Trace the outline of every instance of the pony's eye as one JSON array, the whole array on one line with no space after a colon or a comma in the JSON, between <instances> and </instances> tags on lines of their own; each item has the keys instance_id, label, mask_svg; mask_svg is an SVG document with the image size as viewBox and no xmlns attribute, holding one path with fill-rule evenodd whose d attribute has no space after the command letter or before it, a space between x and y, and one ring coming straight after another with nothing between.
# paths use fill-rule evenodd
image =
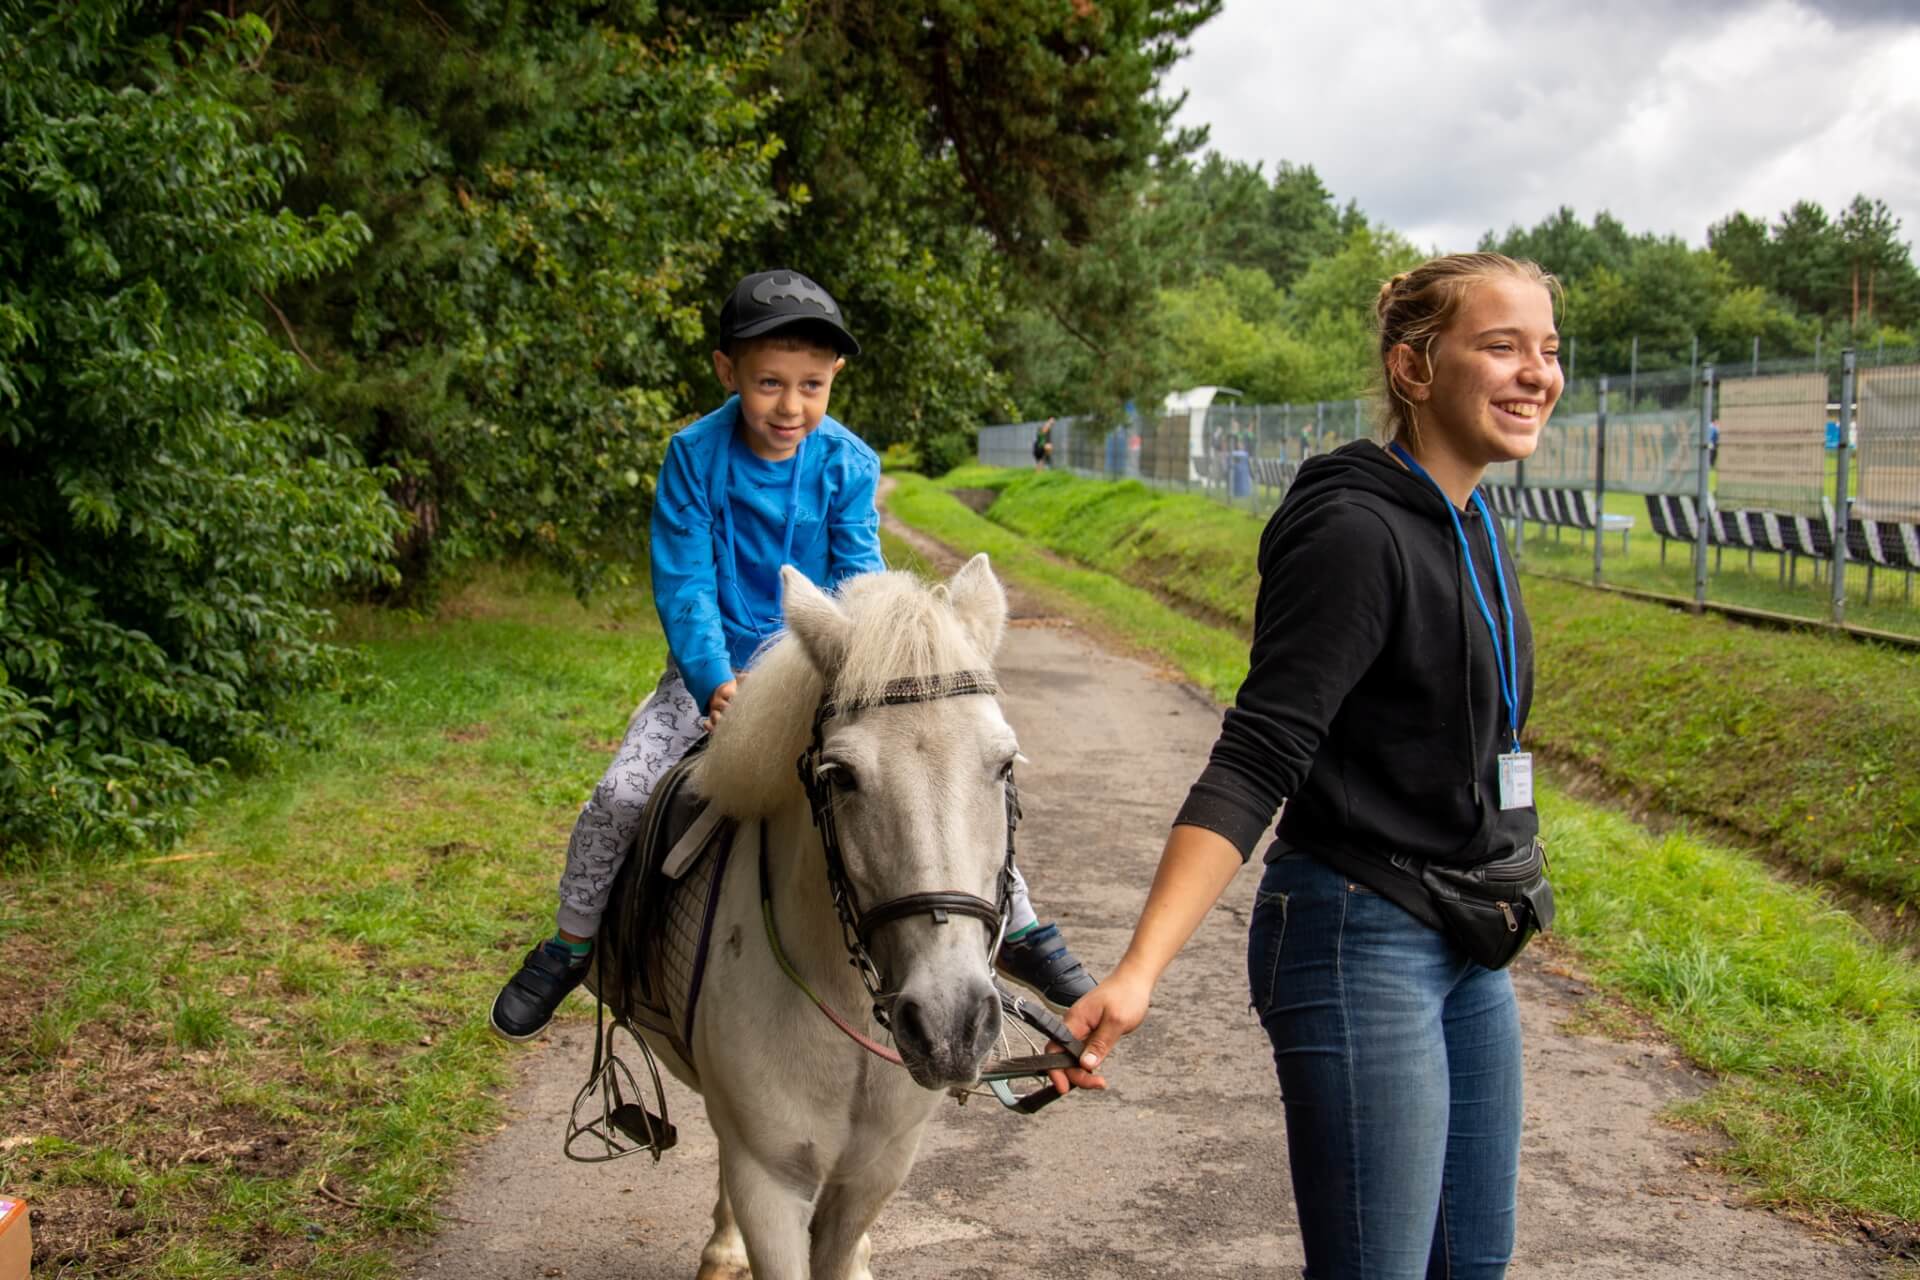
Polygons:
<instances>
[{"instance_id":1,"label":"pony's eye","mask_svg":"<svg viewBox=\"0 0 1920 1280\"><path fill-rule=\"evenodd\" d=\"M858 791L857 776L850 767L840 761L826 761L819 767L819 774L823 779L844 792Z\"/></svg>"},{"instance_id":2,"label":"pony's eye","mask_svg":"<svg viewBox=\"0 0 1920 1280\"><path fill-rule=\"evenodd\" d=\"M1012 777L1015 765L1020 758L1016 755L1005 760L998 768L997 775L1001 780L1006 780Z\"/></svg>"}]
</instances>

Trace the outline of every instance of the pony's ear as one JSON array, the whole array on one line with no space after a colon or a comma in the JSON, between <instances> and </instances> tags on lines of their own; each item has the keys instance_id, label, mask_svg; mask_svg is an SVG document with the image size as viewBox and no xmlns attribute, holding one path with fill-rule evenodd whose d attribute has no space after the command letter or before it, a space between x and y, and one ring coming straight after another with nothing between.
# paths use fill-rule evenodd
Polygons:
<instances>
[{"instance_id":1,"label":"pony's ear","mask_svg":"<svg viewBox=\"0 0 1920 1280\"><path fill-rule=\"evenodd\" d=\"M788 564L781 569L782 605L788 629L798 638L817 671L830 682L845 660L851 623L834 600L817 587L799 570Z\"/></svg>"},{"instance_id":2,"label":"pony's ear","mask_svg":"<svg viewBox=\"0 0 1920 1280\"><path fill-rule=\"evenodd\" d=\"M990 566L988 556L981 552L965 563L947 584L953 607L969 635L987 658L991 659L996 653L1002 637L1008 609L1005 591Z\"/></svg>"}]
</instances>

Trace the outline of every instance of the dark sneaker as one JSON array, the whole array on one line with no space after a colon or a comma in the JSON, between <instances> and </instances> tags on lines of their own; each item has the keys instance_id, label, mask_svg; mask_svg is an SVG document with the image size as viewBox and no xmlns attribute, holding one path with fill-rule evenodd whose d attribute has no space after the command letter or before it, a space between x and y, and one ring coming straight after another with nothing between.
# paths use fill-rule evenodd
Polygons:
<instances>
[{"instance_id":1,"label":"dark sneaker","mask_svg":"<svg viewBox=\"0 0 1920 1280\"><path fill-rule=\"evenodd\" d=\"M1050 922L1030 931L1017 940L1002 943L997 959L997 967L1003 975L1027 987L1047 1003L1059 1010L1066 1010L1096 986L1095 981L1083 965L1069 950L1056 925Z\"/></svg>"},{"instance_id":2,"label":"dark sneaker","mask_svg":"<svg viewBox=\"0 0 1920 1280\"><path fill-rule=\"evenodd\" d=\"M525 1041L537 1036L546 1028L561 1002L587 975L588 961L584 958L576 962L568 950L550 939L529 953L520 969L508 982L496 998L491 1011L491 1027L499 1035L512 1041Z\"/></svg>"}]
</instances>

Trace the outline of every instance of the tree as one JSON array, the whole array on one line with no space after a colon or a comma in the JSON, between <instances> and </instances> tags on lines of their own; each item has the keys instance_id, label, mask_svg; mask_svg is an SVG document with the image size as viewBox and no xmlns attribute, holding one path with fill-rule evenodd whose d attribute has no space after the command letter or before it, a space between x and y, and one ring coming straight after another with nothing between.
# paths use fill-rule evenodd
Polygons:
<instances>
[{"instance_id":1,"label":"tree","mask_svg":"<svg viewBox=\"0 0 1920 1280\"><path fill-rule=\"evenodd\" d=\"M1771 290L1776 286L1775 254L1766 223L1743 212L1736 212L1708 228L1708 245L1729 267L1739 284Z\"/></svg>"},{"instance_id":2,"label":"tree","mask_svg":"<svg viewBox=\"0 0 1920 1280\"><path fill-rule=\"evenodd\" d=\"M1844 273L1831 223L1824 209L1814 201L1798 201L1783 213L1772 229L1774 288L1802 313L1827 316L1837 304Z\"/></svg>"},{"instance_id":3,"label":"tree","mask_svg":"<svg viewBox=\"0 0 1920 1280\"><path fill-rule=\"evenodd\" d=\"M1209 152L1198 166L1176 168L1168 182L1185 185L1187 197L1198 205L1194 267L1197 275L1212 275L1227 267L1258 269L1283 290L1292 284L1315 259L1338 251L1358 211L1340 210L1312 167L1282 162L1269 183L1258 165L1243 164Z\"/></svg>"},{"instance_id":4,"label":"tree","mask_svg":"<svg viewBox=\"0 0 1920 1280\"><path fill-rule=\"evenodd\" d=\"M1912 318L1916 302L1920 302L1920 275L1916 272L1907 246L1897 238L1901 224L1883 201L1857 195L1837 221L1838 255L1847 272L1849 328L1857 331L1876 322L1876 312L1896 323Z\"/></svg>"},{"instance_id":5,"label":"tree","mask_svg":"<svg viewBox=\"0 0 1920 1280\"><path fill-rule=\"evenodd\" d=\"M286 399L300 375L273 300L286 287L345 265L366 237L359 219L322 209L305 218L274 208L301 155L285 138L253 139L237 90L268 50L268 26L256 18L208 21L174 40L137 34L141 6L128 0L80 0L59 5L0 0L0 444L0 843L161 843L181 830L187 804L209 786L219 764L261 757L300 730L299 699L340 679L345 655L323 641L330 619L316 601L326 591L377 579L398 520L348 440Z\"/></svg>"},{"instance_id":6,"label":"tree","mask_svg":"<svg viewBox=\"0 0 1920 1280\"><path fill-rule=\"evenodd\" d=\"M370 458L394 472L393 499L411 516L399 557L410 590L470 560L513 552L537 554L569 572L584 590L643 555L653 479L668 433L710 401L704 342L726 258L790 208L770 180L780 142L766 133L767 94L738 87L770 64L788 17L784 12L711 30L672 26L646 3L501 6L483 0L404 6L345 0L273 8L287 25L251 89L258 116L300 139L313 162L286 193L295 208L354 207L374 230L372 247L352 264L280 299L292 328L323 374L307 384L307 404L348 431Z\"/></svg>"},{"instance_id":7,"label":"tree","mask_svg":"<svg viewBox=\"0 0 1920 1280\"><path fill-rule=\"evenodd\" d=\"M771 126L791 144L774 167L778 190L806 192L790 216L762 237L763 250L834 264L854 315L879 313L889 321L888 342L919 353L953 352L948 368L930 365L921 377L942 376L944 416L930 416L898 381L899 363L874 356L855 369L862 410L884 405L873 429L888 433L915 421L914 435L961 440L990 408L1045 404L1046 388L1072 384L1091 405L1151 391L1156 373L1152 299L1159 286L1186 272L1182 207L1163 198L1157 174L1200 142L1200 134L1171 127L1177 104L1159 97L1156 86L1188 35L1219 8L1219 0L1121 0L1117 3L988 4L977 0L931 0L910 6L883 0L814 0L770 78L781 102ZM926 254L905 277L883 271L884 296L868 299L865 280L883 263L853 247L888 245L889 228L901 228ZM920 288L952 298L981 320L982 334L926 311L901 312L895 302ZM685 9L697 22L730 25L742 6L709 2ZM994 365L1009 371L1005 394L988 379Z\"/></svg>"}]
</instances>

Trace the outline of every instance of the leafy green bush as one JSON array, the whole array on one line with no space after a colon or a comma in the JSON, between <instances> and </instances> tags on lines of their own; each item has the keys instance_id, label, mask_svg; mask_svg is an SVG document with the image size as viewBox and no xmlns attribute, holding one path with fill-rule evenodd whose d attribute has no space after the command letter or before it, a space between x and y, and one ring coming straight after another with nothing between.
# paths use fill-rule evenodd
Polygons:
<instances>
[{"instance_id":1,"label":"leafy green bush","mask_svg":"<svg viewBox=\"0 0 1920 1280\"><path fill-rule=\"evenodd\" d=\"M379 574L400 521L352 447L310 415L272 407L294 385L300 366L265 326L275 288L344 264L366 236L358 218L321 211L305 219L271 207L300 157L286 140L256 140L235 100L237 83L265 54L270 32L259 18L212 22L180 43L133 29L145 6L120 0L49 4L0 0L0 176L0 472L8 478L0 512L0 844L166 841L219 762L260 756L293 731L292 700L341 676L342 652L322 642L329 618L311 603L320 592Z\"/></svg>"}]
</instances>

